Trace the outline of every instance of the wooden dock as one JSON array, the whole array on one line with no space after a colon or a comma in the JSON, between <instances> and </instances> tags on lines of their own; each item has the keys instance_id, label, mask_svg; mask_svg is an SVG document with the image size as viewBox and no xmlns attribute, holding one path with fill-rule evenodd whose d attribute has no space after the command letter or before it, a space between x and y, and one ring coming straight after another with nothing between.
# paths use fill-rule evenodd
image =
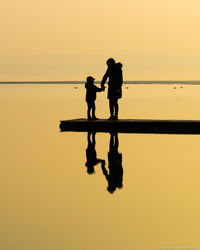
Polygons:
<instances>
[{"instance_id":1,"label":"wooden dock","mask_svg":"<svg viewBox=\"0 0 200 250\"><path fill-rule=\"evenodd\" d=\"M103 119L98 120L94 120L89 121L86 119L81 118L81 119L66 120L60 121L60 131L86 132L90 131L100 132L104 132L127 133L143 133L164 134L200 134L200 120L165 120L131 119L120 119L116 121Z\"/></svg>"}]
</instances>

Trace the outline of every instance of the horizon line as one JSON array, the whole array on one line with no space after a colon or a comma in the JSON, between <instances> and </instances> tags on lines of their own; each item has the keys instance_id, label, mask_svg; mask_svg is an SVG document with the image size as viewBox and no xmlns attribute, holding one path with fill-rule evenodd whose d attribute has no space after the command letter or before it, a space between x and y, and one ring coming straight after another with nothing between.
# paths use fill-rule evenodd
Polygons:
<instances>
[{"instance_id":1,"label":"horizon line","mask_svg":"<svg viewBox=\"0 0 200 250\"><path fill-rule=\"evenodd\" d=\"M199 83L200 85L200 80L126 80L122 83L125 84L140 84L145 83L154 84L158 83L175 84L186 84ZM82 80L79 81L77 80L67 81L47 81L44 80L40 81L0 81L0 84L75 84L82 84L86 82ZM95 83L99 84L102 81L96 80Z\"/></svg>"}]
</instances>

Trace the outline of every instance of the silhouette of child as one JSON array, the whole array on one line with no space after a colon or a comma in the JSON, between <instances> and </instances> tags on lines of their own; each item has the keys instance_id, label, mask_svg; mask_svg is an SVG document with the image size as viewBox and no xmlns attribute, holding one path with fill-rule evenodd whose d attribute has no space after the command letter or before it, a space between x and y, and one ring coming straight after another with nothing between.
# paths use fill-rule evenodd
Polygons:
<instances>
[{"instance_id":1,"label":"silhouette of child","mask_svg":"<svg viewBox=\"0 0 200 250\"><path fill-rule=\"evenodd\" d=\"M96 92L99 92L104 91L105 88L104 87L100 88L94 85L94 80L96 79L91 76L88 76L86 80L85 86L86 90L86 100L88 109L87 112L87 116L88 120L96 120L99 118L96 118L95 113L96 108L95 105L96 96ZM92 117L90 113L92 109Z\"/></svg>"}]
</instances>

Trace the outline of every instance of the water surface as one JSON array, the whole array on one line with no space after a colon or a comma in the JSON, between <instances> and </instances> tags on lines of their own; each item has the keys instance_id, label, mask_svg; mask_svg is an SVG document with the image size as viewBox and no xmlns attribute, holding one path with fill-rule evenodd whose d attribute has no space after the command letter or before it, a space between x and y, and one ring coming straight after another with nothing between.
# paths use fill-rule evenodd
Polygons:
<instances>
[{"instance_id":1,"label":"water surface","mask_svg":"<svg viewBox=\"0 0 200 250\"><path fill-rule=\"evenodd\" d=\"M195 247L200 250L199 230L200 226L200 185L199 181L200 171L200 135L118 134L119 145L118 150L122 160L121 165L123 171L122 180L123 188L117 188L112 194L107 191L108 181L103 173L100 162L94 168L95 174L87 174L86 157L86 151L88 147L87 133L59 132L59 120L86 117L85 89L83 85L19 85L1 85L0 87L0 112L1 116L0 131L1 172L0 183L1 208L0 219L0 249L7 250L62 250L67 249L78 250L99 249L113 250L130 249L145 250L165 247ZM157 119L200 119L200 85L153 85L142 84L138 85L123 85L123 98L120 102L120 118ZM96 141L95 149L98 158L105 161L105 167L108 173L110 144L111 137L109 133L97 133L95 137ZM107 98L106 93L98 93L96 105L98 117L106 119L109 115Z\"/></svg>"}]
</instances>

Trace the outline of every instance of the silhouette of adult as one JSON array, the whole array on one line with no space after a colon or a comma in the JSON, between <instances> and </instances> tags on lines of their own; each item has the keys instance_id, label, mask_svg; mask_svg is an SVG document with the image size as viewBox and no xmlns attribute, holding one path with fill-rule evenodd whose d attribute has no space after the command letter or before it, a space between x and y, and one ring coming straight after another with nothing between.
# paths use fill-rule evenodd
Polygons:
<instances>
[{"instance_id":1,"label":"silhouette of adult","mask_svg":"<svg viewBox=\"0 0 200 250\"><path fill-rule=\"evenodd\" d=\"M108 192L113 193L116 189L117 188L122 188L123 186L122 181L123 183L123 177L122 158L122 154L118 152L119 141L118 140L118 134L116 133L111 133L110 136L110 148L108 154L108 164L109 174L103 163L102 165L102 170L108 182L108 186L107 188Z\"/></svg>"},{"instance_id":2,"label":"silhouette of adult","mask_svg":"<svg viewBox=\"0 0 200 250\"><path fill-rule=\"evenodd\" d=\"M102 79L101 83L101 87L104 88L104 85L107 79L109 78L108 85L108 94L107 96L109 100L110 117L109 120L118 120L118 114L119 108L118 103L118 99L122 97L122 87L123 79L122 68L122 64L120 63L116 63L114 59L113 58L109 58L106 62L107 66L108 66L107 70Z\"/></svg>"},{"instance_id":3,"label":"silhouette of adult","mask_svg":"<svg viewBox=\"0 0 200 250\"><path fill-rule=\"evenodd\" d=\"M87 172L88 174L92 174L95 173L94 166L101 162L105 164L105 161L101 159L97 159L97 154L95 148L96 143L95 136L96 133L94 132L88 132L87 136L88 146L87 144L86 155L86 160L87 158L85 165L87 168ZM91 138L91 133L92 135L92 141Z\"/></svg>"}]
</instances>

